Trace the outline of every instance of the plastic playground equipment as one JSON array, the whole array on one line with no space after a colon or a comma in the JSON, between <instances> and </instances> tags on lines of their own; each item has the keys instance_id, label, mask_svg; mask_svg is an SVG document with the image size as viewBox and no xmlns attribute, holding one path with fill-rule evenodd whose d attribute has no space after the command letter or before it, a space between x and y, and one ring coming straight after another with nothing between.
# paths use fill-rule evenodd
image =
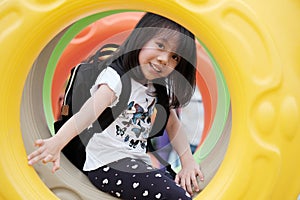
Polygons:
<instances>
[{"instance_id":1,"label":"plastic playground equipment","mask_svg":"<svg viewBox=\"0 0 300 200\"><path fill-rule=\"evenodd\" d=\"M47 137L51 136L50 124L54 117L54 113L51 87L57 63L65 47L78 33L90 24L101 18L117 13L132 11L151 11L165 16L185 26L194 33L204 47L203 51L208 54L215 73L215 81L210 80L203 72L198 80L202 80L202 92L207 94L207 109L211 109L206 138L194 155L199 162L206 178L202 192L196 195L194 199L297 199L300 192L300 157L298 156L300 139L299 111L300 99L299 91L300 83L299 57L300 49L300 26L297 21L300 17L300 4L291 0L243 1L223 0L209 1L162 1L132 0L128 2L120 1L97 0L83 1L59 0L51 1L13 0L1 3L0 26L2 30L0 34L0 71L2 75L1 83L0 126L0 146L2 154L0 162L0 199L93 199L97 198L109 199L113 198L94 189L85 176L77 170L62 156L61 169L55 175L51 173L48 165L38 164L34 168L27 166L27 151L33 151L32 142L37 137ZM210 90L211 82L216 84L217 95Z\"/></svg>"}]
</instances>

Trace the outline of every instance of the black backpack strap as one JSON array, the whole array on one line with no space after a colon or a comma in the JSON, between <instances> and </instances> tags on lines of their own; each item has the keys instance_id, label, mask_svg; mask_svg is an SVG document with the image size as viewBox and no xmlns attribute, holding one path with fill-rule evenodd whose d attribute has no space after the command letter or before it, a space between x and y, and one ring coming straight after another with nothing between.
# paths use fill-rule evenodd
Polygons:
<instances>
[{"instance_id":1,"label":"black backpack strap","mask_svg":"<svg viewBox=\"0 0 300 200\"><path fill-rule=\"evenodd\" d=\"M164 133L165 128L167 124L170 113L169 103L169 99L165 85L158 83L153 83L154 86L156 91L157 97L157 102L155 106L155 107L157 111L156 118L150 133L149 136L150 139L155 137L162 136Z\"/></svg>"},{"instance_id":2,"label":"black backpack strap","mask_svg":"<svg viewBox=\"0 0 300 200\"><path fill-rule=\"evenodd\" d=\"M128 103L131 92L131 80L128 74L126 74L122 67L121 62L122 61L118 60L109 65L120 75L122 85L122 89L120 94L118 103L115 106L106 108L103 112L98 118L98 122L100 125L101 130L104 130L127 108Z\"/></svg>"},{"instance_id":3,"label":"black backpack strap","mask_svg":"<svg viewBox=\"0 0 300 200\"><path fill-rule=\"evenodd\" d=\"M153 84L156 90L157 97L157 101L156 108L157 112L156 117L147 142L147 151L152 153L160 163L161 164L165 167L165 171L170 178L175 179L176 175L176 172L172 169L170 164L159 155L156 150L153 146L152 141L153 138L163 135L167 124L170 113L169 103L169 99L165 85L163 85L163 82L157 83L157 82Z\"/></svg>"}]
</instances>

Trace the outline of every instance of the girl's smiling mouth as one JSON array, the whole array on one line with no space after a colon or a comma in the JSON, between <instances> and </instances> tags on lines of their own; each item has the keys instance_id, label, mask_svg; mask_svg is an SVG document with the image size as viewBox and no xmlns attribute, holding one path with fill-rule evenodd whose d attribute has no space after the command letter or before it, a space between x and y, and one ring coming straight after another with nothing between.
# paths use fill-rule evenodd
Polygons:
<instances>
[{"instance_id":1,"label":"girl's smiling mouth","mask_svg":"<svg viewBox=\"0 0 300 200\"><path fill-rule=\"evenodd\" d=\"M150 65L157 73L161 73L163 71L161 70L154 64L150 63Z\"/></svg>"}]
</instances>

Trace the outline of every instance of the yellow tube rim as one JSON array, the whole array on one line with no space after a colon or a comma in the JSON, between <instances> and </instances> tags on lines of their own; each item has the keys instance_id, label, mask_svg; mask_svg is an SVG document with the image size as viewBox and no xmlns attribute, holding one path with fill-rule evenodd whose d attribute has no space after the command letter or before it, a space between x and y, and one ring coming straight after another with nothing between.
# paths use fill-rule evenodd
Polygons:
<instances>
[{"instance_id":1,"label":"yellow tube rim","mask_svg":"<svg viewBox=\"0 0 300 200\"><path fill-rule=\"evenodd\" d=\"M55 195L46 187L33 169L27 165L26 154L23 142L20 124L20 105L24 84L28 73L34 61L47 43L66 27L83 17L100 12L117 9L143 10L158 13L176 21L185 26L195 34L205 44L219 64L228 85L232 104L232 129L230 143L224 160L216 175L202 193L198 194L197 199L296 199L300 190L300 158L297 154L300 149L299 109L300 97L298 90L300 85L299 55L300 33L300 27L297 22L300 17L300 8L291 1L268 1L258 2L253 0L243 1L198 1L186 0L182 1L172 0L167 1L161 0L154 1L140 0L123 1L95 0L85 1L59 0L53 1L13 0L1 4L1 10L0 25L2 29L0 36L1 47L0 70L2 77L0 86L1 98L0 111L1 115L0 138L0 146L2 154L0 169L0 199L58 199Z\"/></svg>"}]
</instances>

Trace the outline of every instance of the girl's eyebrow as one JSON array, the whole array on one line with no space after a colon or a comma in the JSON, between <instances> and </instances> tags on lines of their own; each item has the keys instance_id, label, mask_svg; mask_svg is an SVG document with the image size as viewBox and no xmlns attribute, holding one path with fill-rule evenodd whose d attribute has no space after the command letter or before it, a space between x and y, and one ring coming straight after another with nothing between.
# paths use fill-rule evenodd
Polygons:
<instances>
[{"instance_id":1,"label":"girl's eyebrow","mask_svg":"<svg viewBox=\"0 0 300 200\"><path fill-rule=\"evenodd\" d=\"M156 39L163 41L161 42L169 43L167 38L163 37L159 37Z\"/></svg>"},{"instance_id":2,"label":"girl's eyebrow","mask_svg":"<svg viewBox=\"0 0 300 200\"><path fill-rule=\"evenodd\" d=\"M169 51L174 52L178 51L177 50L177 46L172 46L171 44L173 43L170 43L168 38L164 37L158 37L157 39L162 41L163 43L168 44L166 45L170 48Z\"/></svg>"}]
</instances>

